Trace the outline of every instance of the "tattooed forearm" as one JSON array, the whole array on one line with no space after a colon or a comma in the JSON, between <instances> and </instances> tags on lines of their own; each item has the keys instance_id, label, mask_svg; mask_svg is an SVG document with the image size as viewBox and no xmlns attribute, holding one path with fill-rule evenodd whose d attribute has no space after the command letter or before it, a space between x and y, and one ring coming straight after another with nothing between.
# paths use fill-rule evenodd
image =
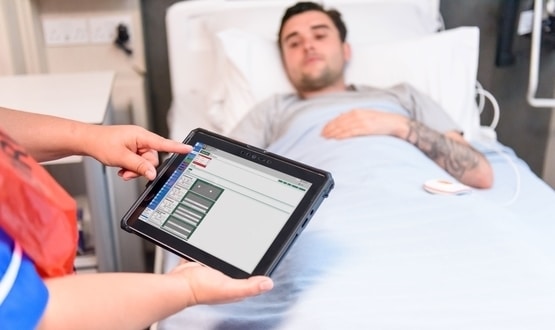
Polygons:
<instances>
[{"instance_id":1,"label":"tattooed forearm","mask_svg":"<svg viewBox=\"0 0 555 330\"><path fill-rule=\"evenodd\" d=\"M418 122L409 121L409 131L406 140L414 145L454 177L460 180L465 173L478 167L482 156L470 146L462 144L447 137L433 130Z\"/></svg>"}]
</instances>

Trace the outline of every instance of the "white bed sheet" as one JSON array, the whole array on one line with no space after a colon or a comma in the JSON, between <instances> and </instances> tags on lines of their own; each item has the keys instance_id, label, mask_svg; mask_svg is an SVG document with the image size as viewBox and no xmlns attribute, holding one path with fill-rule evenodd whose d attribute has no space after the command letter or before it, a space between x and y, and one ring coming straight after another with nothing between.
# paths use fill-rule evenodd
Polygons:
<instances>
[{"instance_id":1,"label":"white bed sheet","mask_svg":"<svg viewBox=\"0 0 555 330\"><path fill-rule=\"evenodd\" d=\"M446 176L443 170L430 164L430 160L404 141L388 137L353 138L349 143L323 140L316 129L307 124L307 129L289 134L279 148L269 147L285 155L333 171L337 185L274 274L275 288L269 293L243 302L219 306L199 306L188 309L160 323L160 329L178 329L184 327L203 329L515 329L555 329L555 226L552 218L555 211L555 193L540 180L507 148L499 145L483 147L495 170L495 186L488 190L474 190L470 195L456 196L431 195L422 189L422 183L427 179Z\"/></svg>"},{"instance_id":2,"label":"white bed sheet","mask_svg":"<svg viewBox=\"0 0 555 330\"><path fill-rule=\"evenodd\" d=\"M508 148L496 142L474 142L475 146L484 152L494 167L495 181L493 189L475 190L467 196L433 196L421 188L427 179L445 177L446 173L419 152L402 141L387 137L358 138L340 147L333 141L322 141L312 120L285 137L281 144L272 146L270 150L331 171L336 179L336 187L273 275L276 285L272 292L238 303L216 306L195 306L158 323L158 329L502 329L555 329L555 192L540 179ZM171 123L173 139L181 139L194 127L214 128L204 112L206 105L205 95L210 85L210 74L206 74L205 44L197 42L185 43L192 29L184 28L185 35L175 34L176 28L170 30L170 56L174 102ZM180 10L172 20L187 25L199 17ZM167 252L164 267L167 271L178 259ZM183 63L183 55L191 56Z\"/></svg>"}]
</instances>

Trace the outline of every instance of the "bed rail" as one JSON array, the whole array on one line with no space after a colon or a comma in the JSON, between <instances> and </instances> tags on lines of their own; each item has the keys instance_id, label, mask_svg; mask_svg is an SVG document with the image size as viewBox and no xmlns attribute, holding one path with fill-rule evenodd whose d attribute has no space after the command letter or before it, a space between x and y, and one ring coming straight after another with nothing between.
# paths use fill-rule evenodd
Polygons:
<instances>
[{"instance_id":1,"label":"bed rail","mask_svg":"<svg viewBox=\"0 0 555 330\"><path fill-rule=\"evenodd\" d=\"M531 37L530 70L529 68L529 80L527 98L528 103L533 107L544 108L555 108L555 98L539 98L535 96L538 88L540 61L541 42L542 34L541 28L542 24L544 0L534 0L534 4L533 27Z\"/></svg>"}]
</instances>

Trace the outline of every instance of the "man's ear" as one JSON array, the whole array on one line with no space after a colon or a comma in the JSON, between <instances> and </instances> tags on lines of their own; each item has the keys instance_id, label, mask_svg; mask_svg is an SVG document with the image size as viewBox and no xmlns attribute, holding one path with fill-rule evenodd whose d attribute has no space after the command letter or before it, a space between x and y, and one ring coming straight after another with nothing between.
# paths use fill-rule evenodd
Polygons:
<instances>
[{"instance_id":1,"label":"man's ear","mask_svg":"<svg viewBox=\"0 0 555 330\"><path fill-rule=\"evenodd\" d=\"M349 62L351 59L351 47L349 43L348 42L344 42L343 44L343 48L344 58L346 62Z\"/></svg>"}]
</instances>

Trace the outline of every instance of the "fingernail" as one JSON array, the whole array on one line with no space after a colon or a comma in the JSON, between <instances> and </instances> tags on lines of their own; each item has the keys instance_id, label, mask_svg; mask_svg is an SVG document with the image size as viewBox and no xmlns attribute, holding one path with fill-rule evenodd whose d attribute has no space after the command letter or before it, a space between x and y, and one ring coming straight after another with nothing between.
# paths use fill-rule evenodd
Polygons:
<instances>
[{"instance_id":1,"label":"fingernail","mask_svg":"<svg viewBox=\"0 0 555 330\"><path fill-rule=\"evenodd\" d=\"M156 174L155 170L150 169L146 171L145 176L150 179L154 179L156 175Z\"/></svg>"},{"instance_id":2,"label":"fingernail","mask_svg":"<svg viewBox=\"0 0 555 330\"><path fill-rule=\"evenodd\" d=\"M273 287L273 281L269 279L262 281L259 285L260 290L264 292L271 290Z\"/></svg>"}]
</instances>

